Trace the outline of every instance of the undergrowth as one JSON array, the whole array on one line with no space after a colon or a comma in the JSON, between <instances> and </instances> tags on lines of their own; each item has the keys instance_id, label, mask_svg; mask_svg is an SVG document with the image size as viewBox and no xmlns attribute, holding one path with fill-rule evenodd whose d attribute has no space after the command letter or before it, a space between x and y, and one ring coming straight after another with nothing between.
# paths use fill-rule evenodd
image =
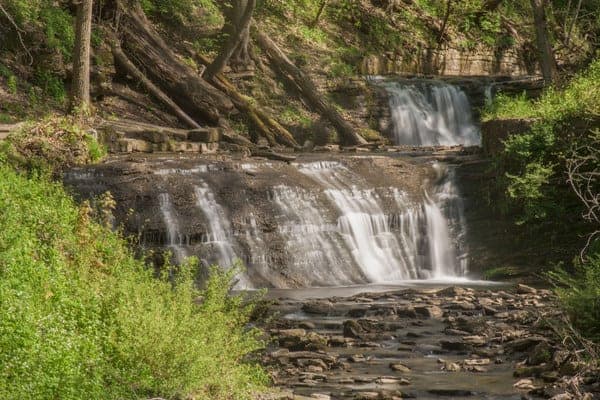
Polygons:
<instances>
[{"instance_id":1,"label":"undergrowth","mask_svg":"<svg viewBox=\"0 0 600 400\"><path fill-rule=\"evenodd\" d=\"M0 153L0 294L0 399L134 399L156 397L168 399L246 399L267 381L264 373L248 356L263 346L256 330L246 328L253 306L227 294L235 269L225 273L214 267L205 290L198 290L194 281L196 263L190 261L179 267L167 266L159 277L131 254L122 238L104 225L93 222L90 205L77 206L61 185L34 171L27 177L7 165L6 154Z\"/></svg>"},{"instance_id":2,"label":"undergrowth","mask_svg":"<svg viewBox=\"0 0 600 400\"><path fill-rule=\"evenodd\" d=\"M576 147L585 144L589 132L600 122L600 59L596 59L584 72L573 78L563 89L549 88L538 100L530 100L523 95L512 98L507 96L499 95L487 108L484 113L484 120L515 118L532 120L531 128L524 134L509 136L504 143L504 151L495 159L497 169L505 174L499 178L500 183L507 195L509 202L520 210L518 222L523 223L546 220L550 218L556 218L569 207L568 200L573 198L566 186L565 163L569 153Z\"/></svg>"}]
</instances>

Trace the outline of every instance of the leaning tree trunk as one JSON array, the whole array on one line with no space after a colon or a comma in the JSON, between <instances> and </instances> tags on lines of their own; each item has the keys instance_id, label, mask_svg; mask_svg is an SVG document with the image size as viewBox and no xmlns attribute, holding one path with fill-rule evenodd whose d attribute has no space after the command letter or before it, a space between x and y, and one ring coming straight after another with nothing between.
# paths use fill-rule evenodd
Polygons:
<instances>
[{"instance_id":1,"label":"leaning tree trunk","mask_svg":"<svg viewBox=\"0 0 600 400\"><path fill-rule=\"evenodd\" d=\"M73 59L73 75L69 108L73 112L87 112L90 107L90 58L91 36L93 0L83 0L77 5L76 26L76 32Z\"/></svg>"},{"instance_id":2,"label":"leaning tree trunk","mask_svg":"<svg viewBox=\"0 0 600 400\"><path fill-rule=\"evenodd\" d=\"M230 13L232 15L228 30L231 34L216 58L207 68L204 74L207 80L211 79L222 71L234 54L236 55L237 63L243 62L239 57L243 57L247 60L249 59L248 50L247 51L249 30L252 19L252 15L256 4L256 0L238 0L234 8Z\"/></svg>"},{"instance_id":3,"label":"leaning tree trunk","mask_svg":"<svg viewBox=\"0 0 600 400\"><path fill-rule=\"evenodd\" d=\"M312 108L330 122L339 134L342 141L346 144L352 145L367 144L366 140L361 136L349 122L344 119L331 103L327 101L323 95L319 93L313 81L291 62L288 58L270 38L257 29L255 34L258 44L262 49L278 72L282 76L293 85Z\"/></svg>"},{"instance_id":4,"label":"leaning tree trunk","mask_svg":"<svg viewBox=\"0 0 600 400\"><path fill-rule=\"evenodd\" d=\"M200 125L188 115L171 99L150 81L127 57L117 43L113 43L112 48L112 53L116 63L117 63L137 82L151 95L165 106L184 124L192 128L200 128Z\"/></svg>"},{"instance_id":5,"label":"leaning tree trunk","mask_svg":"<svg viewBox=\"0 0 600 400\"><path fill-rule=\"evenodd\" d=\"M545 0L530 0L533 12L537 46L538 57L544 80L547 84L549 84L555 81L558 75L557 66L549 36L546 17L545 8L547 1Z\"/></svg>"},{"instance_id":6,"label":"leaning tree trunk","mask_svg":"<svg viewBox=\"0 0 600 400\"><path fill-rule=\"evenodd\" d=\"M200 77L194 69L183 63L155 31L148 20L137 2L127 2L123 0L118 3L120 7L121 17L119 25L119 32L123 51L132 62L188 115L196 121L203 121L215 125L223 123L222 117L235 111L235 107L229 98Z\"/></svg>"}]
</instances>

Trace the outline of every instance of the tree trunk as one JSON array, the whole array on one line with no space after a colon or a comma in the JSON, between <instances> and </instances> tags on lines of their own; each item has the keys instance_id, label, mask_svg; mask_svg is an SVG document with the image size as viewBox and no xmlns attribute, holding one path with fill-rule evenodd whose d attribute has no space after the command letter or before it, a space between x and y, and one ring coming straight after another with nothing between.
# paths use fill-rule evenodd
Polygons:
<instances>
[{"instance_id":1,"label":"tree trunk","mask_svg":"<svg viewBox=\"0 0 600 400\"><path fill-rule=\"evenodd\" d=\"M328 102L324 96L320 94L312 80L291 62L288 58L269 37L261 32L257 29L255 33L258 44L267 56L279 74L291 83L305 99L312 108L330 122L339 134L344 144L351 145L367 144L366 140L358 134L353 126L341 116L332 104Z\"/></svg>"},{"instance_id":2,"label":"tree trunk","mask_svg":"<svg viewBox=\"0 0 600 400\"><path fill-rule=\"evenodd\" d=\"M119 3L121 13L120 28L120 38L123 51L136 67L170 98L188 115L195 121L202 121L215 125L219 125L223 123L221 116L235 112L235 108L231 100L224 94L199 77L196 70L182 62L170 48L154 30L146 18L138 3L127 4L123 1Z\"/></svg>"},{"instance_id":3,"label":"tree trunk","mask_svg":"<svg viewBox=\"0 0 600 400\"><path fill-rule=\"evenodd\" d=\"M329 1L330 0L322 0L322 1L316 16L311 25L314 27L316 27L317 26L324 11Z\"/></svg>"},{"instance_id":4,"label":"tree trunk","mask_svg":"<svg viewBox=\"0 0 600 400\"><path fill-rule=\"evenodd\" d=\"M233 84L225 78L221 73L212 78L210 82L218 89L227 94L232 100L240 112L245 112L256 128L268 141L272 145L276 145L278 142L284 145L297 149L300 147L294 138L292 134L267 113L253 103L251 99L237 91ZM203 64L208 63L208 60L200 54L195 53L195 57Z\"/></svg>"},{"instance_id":5,"label":"tree trunk","mask_svg":"<svg viewBox=\"0 0 600 400\"><path fill-rule=\"evenodd\" d=\"M208 81L216 75L220 73L227 64L231 57L236 53L236 62L243 62L242 58L249 60L248 50L247 52L249 30L252 19L252 15L256 4L256 0L238 0L229 14L231 17L231 23L226 25L226 30L230 30L230 36L216 58L207 68L204 75Z\"/></svg>"},{"instance_id":6,"label":"tree trunk","mask_svg":"<svg viewBox=\"0 0 600 400\"><path fill-rule=\"evenodd\" d=\"M437 42L439 47L441 45L443 41L446 28L451 12L452 0L447 0L446 10L438 38Z\"/></svg>"},{"instance_id":7,"label":"tree trunk","mask_svg":"<svg viewBox=\"0 0 600 400\"><path fill-rule=\"evenodd\" d=\"M547 28L547 22L545 8L547 1L545 0L530 0L533 12L537 46L538 58L544 80L549 85L557 79L557 66Z\"/></svg>"},{"instance_id":8,"label":"tree trunk","mask_svg":"<svg viewBox=\"0 0 600 400\"><path fill-rule=\"evenodd\" d=\"M69 108L71 112L88 112L90 108L90 55L93 0L82 0L77 6L76 23L76 32L73 56L73 75Z\"/></svg>"},{"instance_id":9,"label":"tree trunk","mask_svg":"<svg viewBox=\"0 0 600 400\"><path fill-rule=\"evenodd\" d=\"M127 57L123 52L118 44L113 44L112 48L112 52L116 62L122 66L135 80L135 81L140 83L145 90L169 109L183 123L192 128L200 128L200 125L189 116L173 101L163 92L150 81Z\"/></svg>"}]
</instances>

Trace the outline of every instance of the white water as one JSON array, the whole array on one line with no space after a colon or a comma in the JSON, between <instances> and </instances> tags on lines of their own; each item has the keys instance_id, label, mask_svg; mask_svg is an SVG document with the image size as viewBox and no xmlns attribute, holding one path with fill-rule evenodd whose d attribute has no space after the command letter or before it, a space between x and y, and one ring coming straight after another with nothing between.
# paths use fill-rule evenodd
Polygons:
<instances>
[{"instance_id":1,"label":"white water","mask_svg":"<svg viewBox=\"0 0 600 400\"><path fill-rule=\"evenodd\" d=\"M231 268L235 263L237 259L233 246L233 241L230 235L231 227L223 209L216 200L213 192L203 180L193 188L196 198L197 206L203 214L208 222L209 231L204 243L214 246L217 251L217 261L220 266L226 269ZM238 282L234 289L244 289L251 288L250 280L245 272L241 272L236 277Z\"/></svg>"},{"instance_id":2,"label":"white water","mask_svg":"<svg viewBox=\"0 0 600 400\"><path fill-rule=\"evenodd\" d=\"M172 249L173 253L174 263L181 263L187 254L184 245L184 237L181 233L179 225L168 193L159 193L158 197L160 210L166 226L167 234L167 245Z\"/></svg>"},{"instance_id":3,"label":"white water","mask_svg":"<svg viewBox=\"0 0 600 400\"><path fill-rule=\"evenodd\" d=\"M343 242L338 239L337 226L326 221L319 207L315 194L302 189L280 185L273 188L273 200L282 211L285 218L278 222L278 230L286 239L286 248L291 259L289 267L291 273L298 276L314 285L349 284L357 282L357 271L354 271L352 259Z\"/></svg>"},{"instance_id":4,"label":"white water","mask_svg":"<svg viewBox=\"0 0 600 400\"><path fill-rule=\"evenodd\" d=\"M360 178L340 164L320 162L300 165L300 170L323 185L325 194L339 211L338 224L339 233L344 237L346 245L369 282L385 282L418 279L453 279L464 276L467 271L466 255L461 245L464 234L464 221L461 201L453 182L451 173L435 165L439 180L443 182L433 194L426 194L424 204L420 205L411 204L406 195L396 189L390 189L400 212L389 217L384 214L380 198L374 190L359 189L354 183L360 182Z\"/></svg>"},{"instance_id":5,"label":"white water","mask_svg":"<svg viewBox=\"0 0 600 400\"><path fill-rule=\"evenodd\" d=\"M219 265L227 268L232 265L236 257L229 235L231 228L229 222L222 208L217 202L212 191L205 182L201 181L200 184L194 187L194 191L196 196L197 205L199 209L204 215L208 223L209 233L208 231L204 243L214 245L217 250L217 256Z\"/></svg>"},{"instance_id":6,"label":"white water","mask_svg":"<svg viewBox=\"0 0 600 400\"><path fill-rule=\"evenodd\" d=\"M385 87L389 94L389 99L395 142L398 145L425 146L450 145L480 145L480 131L473 121L471 109L467 96L461 89L455 86L439 82L421 82L415 83L385 82Z\"/></svg>"}]
</instances>

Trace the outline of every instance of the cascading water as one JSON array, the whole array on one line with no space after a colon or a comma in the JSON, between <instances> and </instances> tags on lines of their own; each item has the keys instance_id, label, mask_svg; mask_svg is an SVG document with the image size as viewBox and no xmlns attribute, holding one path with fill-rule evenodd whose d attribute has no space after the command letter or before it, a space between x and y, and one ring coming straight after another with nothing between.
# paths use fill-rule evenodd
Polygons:
<instances>
[{"instance_id":1,"label":"cascading water","mask_svg":"<svg viewBox=\"0 0 600 400\"><path fill-rule=\"evenodd\" d=\"M462 206L450 173L441 169L436 163L434 167L444 182L432 195L426 194L426 201L420 208L409 204L405 195L396 189L390 189L399 209L399 213L390 217L383 213L379 197L374 190L358 189L354 184L360 178L339 163L311 163L300 165L300 170L323 185L327 196L339 211L338 228L359 267L370 282L385 282L412 279L425 279L429 278L444 279L460 277L466 273L466 259L462 246L462 235L454 235L454 231L464 232L464 220L462 216Z\"/></svg>"},{"instance_id":2,"label":"cascading water","mask_svg":"<svg viewBox=\"0 0 600 400\"><path fill-rule=\"evenodd\" d=\"M187 255L184 246L184 237L181 233L177 218L176 218L169 194L167 193L159 193L158 197L160 210L166 227L167 237L167 246L172 249L173 253L174 262L177 263L181 262Z\"/></svg>"},{"instance_id":3,"label":"cascading water","mask_svg":"<svg viewBox=\"0 0 600 400\"><path fill-rule=\"evenodd\" d=\"M337 284L346 284L357 283L356 274L353 270L353 264L351 256L338 236L336 226L326 222L317 202L315 194L299 189L281 185L273 188L273 199L275 203L282 211L284 216L278 225L279 232L286 237L286 247L294 264L289 267L297 274L299 273L305 276L311 276L314 283L318 285L327 285L333 282Z\"/></svg>"},{"instance_id":4,"label":"cascading water","mask_svg":"<svg viewBox=\"0 0 600 400\"><path fill-rule=\"evenodd\" d=\"M194 189L197 201L197 205L208 221L209 232L204 243L214 245L217 250L217 260L219 264L224 267L229 267L233 264L236 257L230 236L231 228L228 220L222 208L216 201L213 193L206 183L202 181Z\"/></svg>"},{"instance_id":5,"label":"cascading water","mask_svg":"<svg viewBox=\"0 0 600 400\"><path fill-rule=\"evenodd\" d=\"M393 126L394 138L396 145L425 146L450 145L464 145L471 146L480 144L480 137L479 130L473 121L471 109L467 95L458 87L440 82L424 81L417 82L385 82L384 86L389 94L389 103Z\"/></svg>"}]
</instances>

